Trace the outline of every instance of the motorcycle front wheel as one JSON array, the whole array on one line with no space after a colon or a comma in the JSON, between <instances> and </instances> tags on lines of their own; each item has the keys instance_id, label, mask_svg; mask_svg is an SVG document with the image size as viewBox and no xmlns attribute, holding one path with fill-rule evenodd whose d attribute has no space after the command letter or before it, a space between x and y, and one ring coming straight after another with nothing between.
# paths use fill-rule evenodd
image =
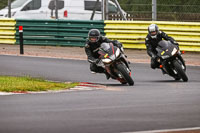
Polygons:
<instances>
[{"instance_id":1,"label":"motorcycle front wheel","mask_svg":"<svg viewBox=\"0 0 200 133\"><path fill-rule=\"evenodd\" d=\"M128 70L127 69L123 64L117 64L117 66L116 66L118 70L122 76L128 83L130 86L134 85L134 81L133 80L129 74Z\"/></svg>"},{"instance_id":2,"label":"motorcycle front wheel","mask_svg":"<svg viewBox=\"0 0 200 133\"><path fill-rule=\"evenodd\" d=\"M187 82L188 80L187 74L186 76L184 69L183 71L182 67L177 60L174 60L173 63L176 70L178 74L182 79L184 82Z\"/></svg>"}]
</instances>

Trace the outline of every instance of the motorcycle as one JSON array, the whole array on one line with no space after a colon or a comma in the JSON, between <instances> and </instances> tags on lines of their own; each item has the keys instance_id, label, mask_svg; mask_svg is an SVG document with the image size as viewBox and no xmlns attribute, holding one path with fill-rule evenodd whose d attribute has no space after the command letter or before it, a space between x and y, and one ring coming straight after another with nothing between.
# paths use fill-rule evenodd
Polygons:
<instances>
[{"instance_id":1,"label":"motorcycle","mask_svg":"<svg viewBox=\"0 0 200 133\"><path fill-rule=\"evenodd\" d=\"M100 47L98 52L100 56L99 55L100 62L96 65L103 67L105 69L112 79L118 80L121 84L127 84L127 82L130 86L134 85L134 82L132 78L131 77L131 69L129 67L129 63L126 59L126 57L124 53L123 52L123 48L121 48L121 49L115 46L111 43L102 43Z\"/></svg>"},{"instance_id":2,"label":"motorcycle","mask_svg":"<svg viewBox=\"0 0 200 133\"><path fill-rule=\"evenodd\" d=\"M181 79L185 82L189 81L188 80L188 78L186 74L186 66L184 61L181 55L182 53L180 51L178 46L170 42L170 41L163 40L158 43L158 47L156 49L158 57L157 61L160 63L160 68L162 69L163 73L165 73L171 76L176 80L180 80Z\"/></svg>"}]
</instances>

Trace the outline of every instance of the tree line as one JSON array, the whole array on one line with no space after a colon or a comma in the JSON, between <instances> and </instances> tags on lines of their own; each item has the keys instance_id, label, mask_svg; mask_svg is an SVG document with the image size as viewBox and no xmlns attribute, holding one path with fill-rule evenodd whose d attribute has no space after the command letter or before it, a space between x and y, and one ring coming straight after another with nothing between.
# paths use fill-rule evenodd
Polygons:
<instances>
[{"instance_id":1,"label":"tree line","mask_svg":"<svg viewBox=\"0 0 200 133\"><path fill-rule=\"evenodd\" d=\"M1 9L7 6L8 4L8 0L0 0L1 5L0 3L0 9ZM13 1L15 0L10 0Z\"/></svg>"},{"instance_id":2,"label":"tree line","mask_svg":"<svg viewBox=\"0 0 200 133\"><path fill-rule=\"evenodd\" d=\"M176 12L193 13L200 13L200 0L157 0L157 11L160 12ZM141 12L151 12L152 8L152 0L118 0L122 8L127 12L128 12L132 13L140 11Z\"/></svg>"}]
</instances>

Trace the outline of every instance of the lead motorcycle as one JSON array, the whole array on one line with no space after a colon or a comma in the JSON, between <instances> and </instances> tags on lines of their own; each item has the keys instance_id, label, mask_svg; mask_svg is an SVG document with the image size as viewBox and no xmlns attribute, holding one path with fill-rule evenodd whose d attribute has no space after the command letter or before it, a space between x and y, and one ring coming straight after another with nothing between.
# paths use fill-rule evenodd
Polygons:
<instances>
[{"instance_id":1,"label":"lead motorcycle","mask_svg":"<svg viewBox=\"0 0 200 133\"><path fill-rule=\"evenodd\" d=\"M163 73L165 73L171 76L176 80L180 80L181 79L185 82L189 81L188 80L188 78L186 74L186 66L184 61L181 55L181 53L178 46L171 43L170 41L163 40L158 43L158 47L156 49L158 57L160 57L156 60L161 64L160 67L162 69Z\"/></svg>"},{"instance_id":2,"label":"lead motorcycle","mask_svg":"<svg viewBox=\"0 0 200 133\"><path fill-rule=\"evenodd\" d=\"M111 43L102 43L100 47L98 52L100 56L99 55L100 61L97 65L103 67L105 69L112 79L118 80L121 84L127 84L127 82L130 86L134 85L134 82L131 76L131 71L129 67L129 63L126 59L126 57L121 49L115 46Z\"/></svg>"}]
</instances>

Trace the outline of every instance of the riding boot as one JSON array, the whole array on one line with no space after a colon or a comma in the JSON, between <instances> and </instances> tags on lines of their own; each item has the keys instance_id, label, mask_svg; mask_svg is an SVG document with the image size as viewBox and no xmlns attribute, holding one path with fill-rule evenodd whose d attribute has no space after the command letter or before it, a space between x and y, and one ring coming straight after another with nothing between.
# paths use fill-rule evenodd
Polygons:
<instances>
[{"instance_id":1,"label":"riding boot","mask_svg":"<svg viewBox=\"0 0 200 133\"><path fill-rule=\"evenodd\" d=\"M106 76L107 81L110 77L110 74L106 71L104 71L104 72Z\"/></svg>"},{"instance_id":2,"label":"riding boot","mask_svg":"<svg viewBox=\"0 0 200 133\"><path fill-rule=\"evenodd\" d=\"M161 69L163 74L168 74L166 72L162 67Z\"/></svg>"}]
</instances>

